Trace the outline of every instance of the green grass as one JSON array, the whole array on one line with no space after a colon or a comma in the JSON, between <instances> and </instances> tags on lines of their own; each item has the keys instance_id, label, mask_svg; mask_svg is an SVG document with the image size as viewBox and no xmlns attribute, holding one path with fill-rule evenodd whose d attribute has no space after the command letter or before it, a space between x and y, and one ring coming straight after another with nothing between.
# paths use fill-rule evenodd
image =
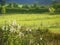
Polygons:
<instances>
[{"instance_id":1,"label":"green grass","mask_svg":"<svg viewBox=\"0 0 60 45\"><path fill-rule=\"evenodd\" d=\"M9 21L9 19L12 23L13 20L16 20L18 24L27 26L32 27L36 27L34 28L42 26L41 25L41 24L46 27L53 26L51 25L57 24L57 26L57 27L52 28L54 27L48 28L53 32L59 32L60 34L59 30L60 32L60 27L58 27L58 26L60 23L60 15L56 15L58 14L54 15L44 14L1 14L3 15L0 14L1 15L0 18L0 25L2 25L6 22L4 21Z\"/></svg>"}]
</instances>

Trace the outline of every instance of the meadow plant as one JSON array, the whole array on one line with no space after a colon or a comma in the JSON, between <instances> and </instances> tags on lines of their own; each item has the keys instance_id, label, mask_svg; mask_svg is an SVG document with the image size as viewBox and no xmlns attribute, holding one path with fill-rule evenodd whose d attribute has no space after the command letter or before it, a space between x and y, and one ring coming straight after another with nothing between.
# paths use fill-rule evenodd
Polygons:
<instances>
[{"instance_id":1,"label":"meadow plant","mask_svg":"<svg viewBox=\"0 0 60 45\"><path fill-rule=\"evenodd\" d=\"M24 37L24 33L20 32L19 33L19 34L20 39L23 35Z\"/></svg>"},{"instance_id":2,"label":"meadow plant","mask_svg":"<svg viewBox=\"0 0 60 45\"><path fill-rule=\"evenodd\" d=\"M55 40L54 34L52 37L52 34L47 30L49 30L46 26L45 28L42 24L42 28L40 27L36 28L38 29L33 29L28 27L22 26L16 23L16 20L14 21L10 24L4 24L6 25L2 26L1 31L2 29L2 36L3 34L2 38L3 40L1 45L49 45L47 41L51 41L52 39L52 42L54 38Z\"/></svg>"}]
</instances>

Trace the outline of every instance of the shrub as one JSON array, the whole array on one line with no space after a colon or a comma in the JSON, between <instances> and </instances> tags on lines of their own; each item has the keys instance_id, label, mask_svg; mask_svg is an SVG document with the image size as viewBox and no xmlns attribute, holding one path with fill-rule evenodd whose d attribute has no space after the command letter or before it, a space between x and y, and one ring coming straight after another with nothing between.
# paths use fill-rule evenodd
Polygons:
<instances>
[{"instance_id":1,"label":"shrub","mask_svg":"<svg viewBox=\"0 0 60 45\"><path fill-rule=\"evenodd\" d=\"M50 14L54 14L55 13L55 9L52 7L50 7L49 10Z\"/></svg>"}]
</instances>

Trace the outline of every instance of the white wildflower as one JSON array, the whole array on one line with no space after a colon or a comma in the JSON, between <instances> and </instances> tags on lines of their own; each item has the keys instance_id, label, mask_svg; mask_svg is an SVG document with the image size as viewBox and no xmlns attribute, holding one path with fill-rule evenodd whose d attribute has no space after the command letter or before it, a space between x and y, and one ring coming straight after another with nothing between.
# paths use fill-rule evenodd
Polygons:
<instances>
[{"instance_id":1,"label":"white wildflower","mask_svg":"<svg viewBox=\"0 0 60 45\"><path fill-rule=\"evenodd\" d=\"M28 31L30 29L28 28L25 30Z\"/></svg>"},{"instance_id":2,"label":"white wildflower","mask_svg":"<svg viewBox=\"0 0 60 45\"><path fill-rule=\"evenodd\" d=\"M21 32L19 32L19 37L23 36L25 35Z\"/></svg>"},{"instance_id":3,"label":"white wildflower","mask_svg":"<svg viewBox=\"0 0 60 45\"><path fill-rule=\"evenodd\" d=\"M8 30L8 26L3 26L2 29L3 30L7 31Z\"/></svg>"},{"instance_id":4,"label":"white wildflower","mask_svg":"<svg viewBox=\"0 0 60 45\"><path fill-rule=\"evenodd\" d=\"M26 31L30 31L31 33L32 29L31 28L27 28Z\"/></svg>"},{"instance_id":5,"label":"white wildflower","mask_svg":"<svg viewBox=\"0 0 60 45\"><path fill-rule=\"evenodd\" d=\"M42 38L41 36L40 40L44 39Z\"/></svg>"},{"instance_id":6,"label":"white wildflower","mask_svg":"<svg viewBox=\"0 0 60 45\"><path fill-rule=\"evenodd\" d=\"M16 30L16 29L12 27L10 28L10 32L14 32L15 34Z\"/></svg>"},{"instance_id":7,"label":"white wildflower","mask_svg":"<svg viewBox=\"0 0 60 45\"><path fill-rule=\"evenodd\" d=\"M2 30L5 30L5 26L4 27L3 25Z\"/></svg>"},{"instance_id":8,"label":"white wildflower","mask_svg":"<svg viewBox=\"0 0 60 45\"><path fill-rule=\"evenodd\" d=\"M32 30L33 29L29 29L30 33Z\"/></svg>"}]
</instances>

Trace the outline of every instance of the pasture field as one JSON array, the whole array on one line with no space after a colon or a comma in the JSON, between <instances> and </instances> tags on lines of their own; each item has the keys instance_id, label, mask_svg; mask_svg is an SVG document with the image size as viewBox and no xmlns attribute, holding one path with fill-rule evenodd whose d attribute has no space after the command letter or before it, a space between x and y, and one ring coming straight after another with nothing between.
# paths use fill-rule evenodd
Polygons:
<instances>
[{"instance_id":1,"label":"pasture field","mask_svg":"<svg viewBox=\"0 0 60 45\"><path fill-rule=\"evenodd\" d=\"M44 14L0 14L0 25L4 25L6 23L9 23L14 21L15 19L17 22L17 23L23 26L31 27L31 28L44 27L48 27L50 31L56 33L60 33L60 15L56 15L58 14L54 15ZM8 22L6 22L6 21L7 21Z\"/></svg>"}]
</instances>

